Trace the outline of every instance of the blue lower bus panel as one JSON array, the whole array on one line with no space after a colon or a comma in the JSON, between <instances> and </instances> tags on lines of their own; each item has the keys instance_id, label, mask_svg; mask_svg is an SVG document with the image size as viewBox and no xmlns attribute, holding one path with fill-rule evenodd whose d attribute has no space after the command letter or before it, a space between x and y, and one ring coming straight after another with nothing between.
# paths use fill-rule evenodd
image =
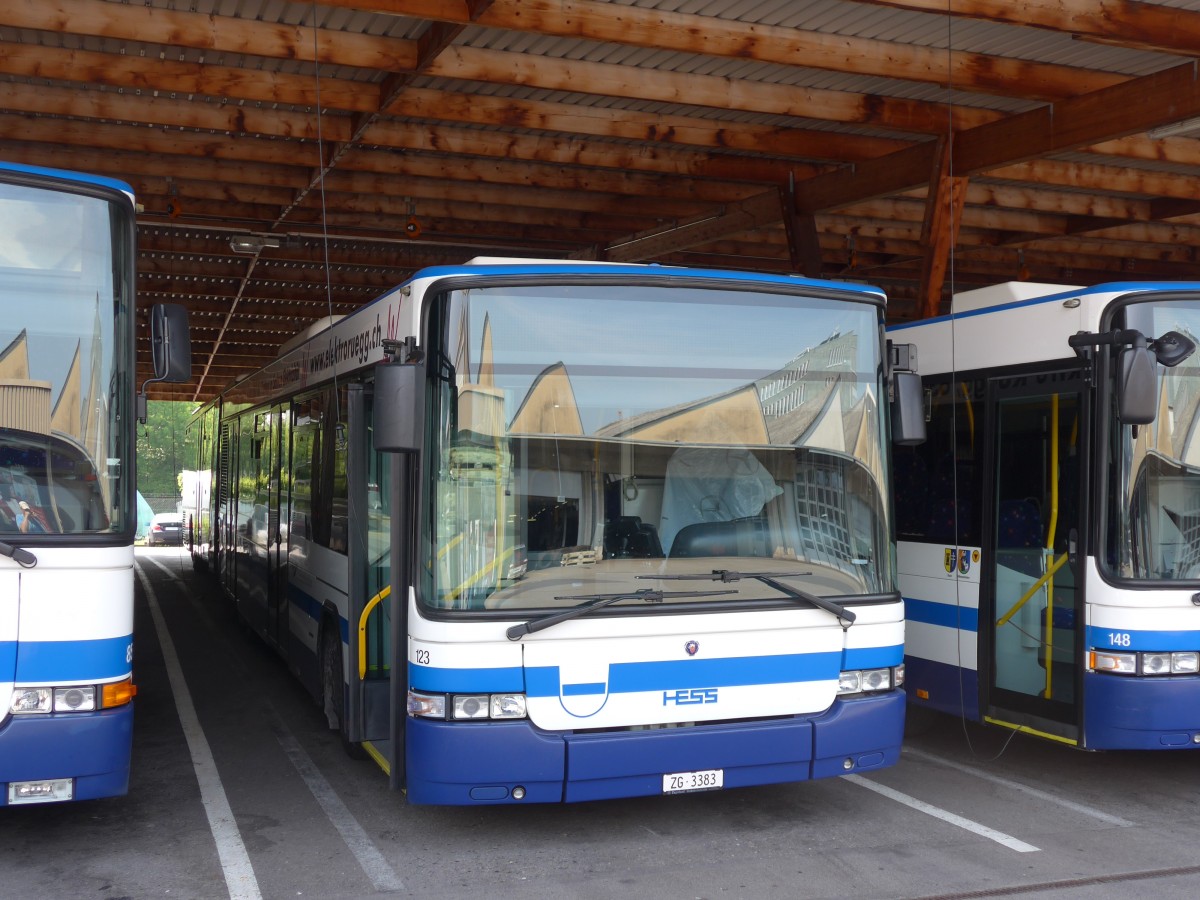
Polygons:
<instances>
[{"instance_id":1,"label":"blue lower bus panel","mask_svg":"<svg viewBox=\"0 0 1200 900\"><path fill-rule=\"evenodd\" d=\"M1190 747L1200 749L1200 678L1194 675L1178 676L1129 677L1097 673L1084 673L1084 747L1094 750L1115 749L1154 750Z\"/></svg>"},{"instance_id":2,"label":"blue lower bus panel","mask_svg":"<svg viewBox=\"0 0 1200 900\"><path fill-rule=\"evenodd\" d=\"M978 671L918 657L905 656L905 684L908 697L914 705L934 709L957 716L962 716L973 721L980 721L978 681ZM924 691L924 697L918 698L917 691Z\"/></svg>"},{"instance_id":3,"label":"blue lower bus panel","mask_svg":"<svg viewBox=\"0 0 1200 900\"><path fill-rule=\"evenodd\" d=\"M125 795L128 789L132 740L133 704L117 708L98 712L49 715L10 716L0 728L0 778L0 805L7 805L8 783L74 778L74 800L82 800Z\"/></svg>"},{"instance_id":4,"label":"blue lower bus panel","mask_svg":"<svg viewBox=\"0 0 1200 900\"><path fill-rule=\"evenodd\" d=\"M408 801L417 804L460 805L496 803L558 803L662 794L664 774L722 769L724 788L802 781L886 767L898 761L904 725L905 696L901 690L883 694L837 701L821 715L757 722L705 725L673 729L556 734L540 732L528 722L450 723L410 718L407 723Z\"/></svg>"}]
</instances>

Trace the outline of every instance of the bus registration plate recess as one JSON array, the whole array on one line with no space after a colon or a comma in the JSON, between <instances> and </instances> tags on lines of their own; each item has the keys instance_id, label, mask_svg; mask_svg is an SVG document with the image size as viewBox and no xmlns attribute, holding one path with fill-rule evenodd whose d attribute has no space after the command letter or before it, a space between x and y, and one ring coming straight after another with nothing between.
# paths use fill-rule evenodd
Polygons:
<instances>
[{"instance_id":1,"label":"bus registration plate recess","mask_svg":"<svg viewBox=\"0 0 1200 900\"><path fill-rule=\"evenodd\" d=\"M663 774L663 794L716 790L723 788L723 769Z\"/></svg>"}]
</instances>

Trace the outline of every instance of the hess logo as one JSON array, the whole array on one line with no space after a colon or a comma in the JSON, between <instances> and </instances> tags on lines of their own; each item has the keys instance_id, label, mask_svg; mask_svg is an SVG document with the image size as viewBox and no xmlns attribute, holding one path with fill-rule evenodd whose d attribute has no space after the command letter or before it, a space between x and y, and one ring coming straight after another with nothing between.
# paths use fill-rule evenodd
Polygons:
<instances>
[{"instance_id":1,"label":"hess logo","mask_svg":"<svg viewBox=\"0 0 1200 900\"><path fill-rule=\"evenodd\" d=\"M692 705L714 703L718 702L718 688L707 688L705 689L679 689L663 692L663 705Z\"/></svg>"}]
</instances>

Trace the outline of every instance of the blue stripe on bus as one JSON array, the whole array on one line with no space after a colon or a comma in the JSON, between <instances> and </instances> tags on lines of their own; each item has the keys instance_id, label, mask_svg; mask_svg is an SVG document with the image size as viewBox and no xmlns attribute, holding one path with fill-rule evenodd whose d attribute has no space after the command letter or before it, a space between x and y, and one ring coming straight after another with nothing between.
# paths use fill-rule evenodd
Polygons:
<instances>
[{"instance_id":1,"label":"blue stripe on bus","mask_svg":"<svg viewBox=\"0 0 1200 900\"><path fill-rule=\"evenodd\" d=\"M903 660L903 645L894 645L889 647L847 648L843 654L843 661L841 666L842 670L854 670L889 667L899 665Z\"/></svg>"},{"instance_id":2,"label":"blue stripe on bus","mask_svg":"<svg viewBox=\"0 0 1200 900\"><path fill-rule=\"evenodd\" d=\"M698 659L609 664L609 693L631 693L695 687L724 687L829 680L836 678L840 668L841 652L794 654L761 657L702 660ZM526 673L526 693L532 697L552 697L560 694L561 670L558 666L528 667ZM581 685L562 685L563 692L582 690Z\"/></svg>"},{"instance_id":3,"label":"blue stripe on bus","mask_svg":"<svg viewBox=\"0 0 1200 900\"><path fill-rule=\"evenodd\" d=\"M562 694L565 696L575 696L602 695L606 693L606 685L602 682L596 682L592 683L562 684Z\"/></svg>"},{"instance_id":4,"label":"blue stripe on bus","mask_svg":"<svg viewBox=\"0 0 1200 900\"><path fill-rule=\"evenodd\" d=\"M978 610L971 607L960 606L905 597L904 600L906 621L918 622L973 632L978 632Z\"/></svg>"},{"instance_id":5,"label":"blue stripe on bus","mask_svg":"<svg viewBox=\"0 0 1200 900\"><path fill-rule=\"evenodd\" d=\"M16 651L17 645L15 641L0 641L0 680L8 680L16 666Z\"/></svg>"},{"instance_id":6,"label":"blue stripe on bus","mask_svg":"<svg viewBox=\"0 0 1200 900\"><path fill-rule=\"evenodd\" d=\"M455 669L413 665L409 663L409 686L416 690L445 693L521 692L524 688L523 670L519 667L506 667Z\"/></svg>"},{"instance_id":7,"label":"blue stripe on bus","mask_svg":"<svg viewBox=\"0 0 1200 900\"><path fill-rule=\"evenodd\" d=\"M15 680L21 683L55 683L79 681L109 681L128 676L131 670L131 655L132 635L96 640L62 641L24 641L18 647Z\"/></svg>"},{"instance_id":8,"label":"blue stripe on bus","mask_svg":"<svg viewBox=\"0 0 1200 900\"><path fill-rule=\"evenodd\" d=\"M1086 640L1089 647L1122 651L1180 651L1185 650L1200 651L1200 630L1163 631L1105 628L1092 625L1087 627Z\"/></svg>"},{"instance_id":9,"label":"blue stripe on bus","mask_svg":"<svg viewBox=\"0 0 1200 900\"><path fill-rule=\"evenodd\" d=\"M302 614L319 624L325 612L326 608L311 595L293 585L289 585L289 602ZM350 644L350 628L348 620L339 614L338 619L339 633L343 644Z\"/></svg>"}]
</instances>

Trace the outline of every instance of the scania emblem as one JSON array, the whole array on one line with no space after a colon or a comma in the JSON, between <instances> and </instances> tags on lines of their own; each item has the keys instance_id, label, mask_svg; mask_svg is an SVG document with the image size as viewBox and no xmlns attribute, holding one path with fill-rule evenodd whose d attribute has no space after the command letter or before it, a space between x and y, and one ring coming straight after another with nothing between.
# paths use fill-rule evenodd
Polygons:
<instances>
[{"instance_id":1,"label":"scania emblem","mask_svg":"<svg viewBox=\"0 0 1200 900\"><path fill-rule=\"evenodd\" d=\"M690 656L695 656L699 648L698 642L694 640L688 640L685 645L685 651Z\"/></svg>"}]
</instances>

